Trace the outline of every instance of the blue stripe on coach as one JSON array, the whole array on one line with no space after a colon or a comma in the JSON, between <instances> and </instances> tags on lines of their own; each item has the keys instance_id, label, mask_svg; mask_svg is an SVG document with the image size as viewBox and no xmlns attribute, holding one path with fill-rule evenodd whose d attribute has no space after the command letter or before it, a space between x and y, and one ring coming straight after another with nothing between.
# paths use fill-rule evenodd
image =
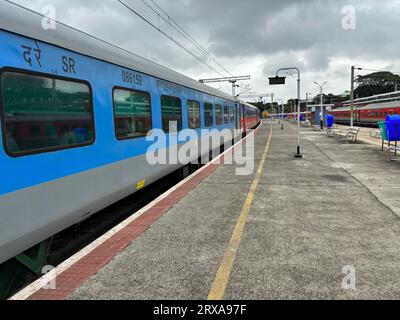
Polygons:
<instances>
[{"instance_id":1,"label":"blue stripe on coach","mask_svg":"<svg viewBox=\"0 0 400 320\"><path fill-rule=\"evenodd\" d=\"M0 150L0 195L36 185L96 168L144 154L149 145L145 138L139 138L131 140L118 141L115 137L113 111L112 91L115 86L130 88L122 80L122 71L129 69L69 51L65 49L38 41L24 37L0 30L0 67L11 67L76 79L88 81L92 87L96 136L96 140L93 145L89 146L14 158L8 157L1 145ZM130 70L143 76L143 86L130 86L133 88L151 93L153 128L161 128L161 118L160 95L171 95L171 88L160 88L157 84L159 79ZM201 116L203 124L203 104L205 100L233 107L235 103L179 86L181 90L180 95L174 95L181 98L183 110L183 126L187 129L187 111L185 107L187 99L197 100L201 102ZM32 54L32 67L23 58L23 45L36 48L36 42L39 46L41 51L41 68ZM76 74L72 75L63 71L62 59L63 55L75 59ZM217 128L229 128L235 124L221 125Z\"/></svg>"}]
</instances>

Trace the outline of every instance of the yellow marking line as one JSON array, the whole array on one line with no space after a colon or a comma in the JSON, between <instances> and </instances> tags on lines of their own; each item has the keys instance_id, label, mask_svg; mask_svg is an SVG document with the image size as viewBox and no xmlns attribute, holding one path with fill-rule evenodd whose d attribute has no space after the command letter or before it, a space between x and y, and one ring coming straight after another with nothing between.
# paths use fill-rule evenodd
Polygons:
<instances>
[{"instance_id":1,"label":"yellow marking line","mask_svg":"<svg viewBox=\"0 0 400 320\"><path fill-rule=\"evenodd\" d=\"M272 135L272 125L267 145L266 146L255 177L252 184L237 222L236 226L224 255L224 257L215 278L208 296L208 300L223 300L225 295L226 288L230 277L235 259L247 221L253 201L255 193L257 189L269 151Z\"/></svg>"}]
</instances>

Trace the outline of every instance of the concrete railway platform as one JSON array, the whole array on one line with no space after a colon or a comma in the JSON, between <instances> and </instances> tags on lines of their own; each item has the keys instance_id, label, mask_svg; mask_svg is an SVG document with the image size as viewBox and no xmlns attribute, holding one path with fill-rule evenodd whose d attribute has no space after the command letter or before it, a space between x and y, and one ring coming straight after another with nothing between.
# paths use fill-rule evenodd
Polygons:
<instances>
[{"instance_id":1,"label":"concrete railway platform","mask_svg":"<svg viewBox=\"0 0 400 320\"><path fill-rule=\"evenodd\" d=\"M381 152L378 146L361 142L353 145L330 138L324 133L302 128L302 147L303 159L295 159L296 143L296 127L287 123L283 131L277 122L265 121L255 134L254 170L250 176L237 176L235 165L211 163L190 177L45 276L16 295L11 299L72 299L209 299L214 300L233 299L400 299L400 184L396 178L400 173L400 165L389 160L389 156ZM43 288L50 280L54 288Z\"/></svg>"}]
</instances>

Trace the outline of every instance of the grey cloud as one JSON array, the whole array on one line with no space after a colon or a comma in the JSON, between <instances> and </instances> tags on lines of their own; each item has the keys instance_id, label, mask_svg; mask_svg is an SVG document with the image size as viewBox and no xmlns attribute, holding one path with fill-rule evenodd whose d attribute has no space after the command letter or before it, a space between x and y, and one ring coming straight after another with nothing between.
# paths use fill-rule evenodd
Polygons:
<instances>
[{"instance_id":1,"label":"grey cloud","mask_svg":"<svg viewBox=\"0 0 400 320\"><path fill-rule=\"evenodd\" d=\"M260 59L266 62L255 78L260 79L265 74L273 72L278 67L295 64L303 69L306 81L316 77L326 77L329 72L331 76L343 77L343 86L331 89L341 92L347 89L347 66L333 65L337 60L362 61L367 64L380 61L386 66L400 66L398 32L400 25L400 0L381 1L377 0L307 0L303 1L289 0L218 0L155 0L162 7L208 50L216 56L228 68L244 72L255 59ZM52 4L56 7L59 19L157 62L196 78L213 73L193 58L119 4L117 0L28 0L14 0L38 11L45 4ZM353 31L343 30L341 26L343 5L354 5L357 10L357 29ZM157 25L159 22L156 16L146 8L141 0L124 0ZM265 83L257 84L256 87L265 88ZM191 48L196 54L201 55L197 50ZM179 39L177 33L172 34Z\"/></svg>"}]
</instances>

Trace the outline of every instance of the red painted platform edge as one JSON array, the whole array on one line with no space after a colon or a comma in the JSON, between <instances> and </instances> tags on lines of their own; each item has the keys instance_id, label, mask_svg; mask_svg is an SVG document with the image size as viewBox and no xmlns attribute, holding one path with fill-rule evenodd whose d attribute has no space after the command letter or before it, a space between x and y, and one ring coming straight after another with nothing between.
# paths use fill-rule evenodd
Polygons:
<instances>
[{"instance_id":1,"label":"red painted platform edge","mask_svg":"<svg viewBox=\"0 0 400 320\"><path fill-rule=\"evenodd\" d=\"M216 170L220 165L224 164L224 160L232 155L234 148L222 156L218 164L209 163L208 167L194 175L180 187L175 190L165 198L150 208L137 219L118 232L74 264L56 277L56 289L41 289L29 297L28 300L65 300L77 289L108 264L112 259L146 231L147 229L187 195L192 190ZM247 138L241 140L241 144L246 144ZM257 135L261 126L254 131Z\"/></svg>"}]
</instances>

